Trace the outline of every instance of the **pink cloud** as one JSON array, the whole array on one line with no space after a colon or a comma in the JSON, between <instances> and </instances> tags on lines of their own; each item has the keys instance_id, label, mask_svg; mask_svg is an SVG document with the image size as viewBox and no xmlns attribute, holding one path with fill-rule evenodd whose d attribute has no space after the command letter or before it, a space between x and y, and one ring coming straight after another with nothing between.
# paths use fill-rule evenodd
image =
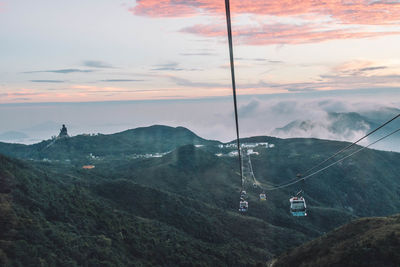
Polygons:
<instances>
[{"instance_id":1,"label":"pink cloud","mask_svg":"<svg viewBox=\"0 0 400 267\"><path fill-rule=\"evenodd\" d=\"M128 9L132 12L137 15L153 17L183 17L196 15L197 13L193 6L184 3L182 3L186 1L147 1L137 0L137 6Z\"/></svg>"},{"instance_id":2,"label":"pink cloud","mask_svg":"<svg viewBox=\"0 0 400 267\"><path fill-rule=\"evenodd\" d=\"M306 15L314 14L317 15L329 16L338 22L346 24L360 24L373 25L396 24L400 23L400 2L382 0L378 1L356 0L326 0L322 1L308 0L284 0L276 1L254 0L231 0L231 9L233 14L251 14L281 16ZM155 17L181 17L205 14L214 15L224 15L224 1L216 0L137 0L137 5L129 10L136 15Z\"/></svg>"},{"instance_id":3,"label":"pink cloud","mask_svg":"<svg viewBox=\"0 0 400 267\"><path fill-rule=\"evenodd\" d=\"M234 30L235 39L239 44L256 45L285 44L292 44L315 43L331 40L342 39L352 39L369 38L389 35L400 34L400 30L395 32L367 31L360 30L332 29L324 28L318 25L300 25L278 24L273 24L271 25L262 25L257 27L253 26L239 26ZM219 25L200 25L202 24L182 29L182 32L200 35L206 37L215 37L226 36L226 29Z\"/></svg>"}]
</instances>

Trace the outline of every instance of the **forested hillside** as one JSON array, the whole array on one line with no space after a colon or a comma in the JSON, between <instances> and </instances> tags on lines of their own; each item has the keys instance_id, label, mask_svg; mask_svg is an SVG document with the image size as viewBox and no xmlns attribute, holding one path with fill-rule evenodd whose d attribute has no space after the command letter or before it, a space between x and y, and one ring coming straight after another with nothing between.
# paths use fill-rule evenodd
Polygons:
<instances>
[{"instance_id":1,"label":"forested hillside","mask_svg":"<svg viewBox=\"0 0 400 267\"><path fill-rule=\"evenodd\" d=\"M400 246L400 215L388 217L366 218L355 221L345 225L317 239L307 243L289 252L284 254L278 258L269 262L268 266L275 267L297 266L302 267L333 266L377 266L394 267L400 265L400 254L398 253Z\"/></svg>"},{"instance_id":2,"label":"forested hillside","mask_svg":"<svg viewBox=\"0 0 400 267\"><path fill-rule=\"evenodd\" d=\"M260 264L272 256L306 240L306 236L293 230L275 226L256 218L243 216L231 211L188 198L142 186L127 180L115 180L109 181L103 177L96 177L96 183L90 177L65 175L40 168L35 168L20 162L1 156L0 181L2 186L1 201L0 263L5 266L125 266L129 265L142 266L157 266L192 265L201 266L220 265L239 266Z\"/></svg>"},{"instance_id":3,"label":"forested hillside","mask_svg":"<svg viewBox=\"0 0 400 267\"><path fill-rule=\"evenodd\" d=\"M261 266L278 255L300 245L356 218L367 216L384 216L400 212L400 179L400 154L366 149L356 155L302 183L272 191L273 185L285 183L348 144L347 143L315 139L281 139L263 136L243 139L241 143L253 145L251 157L255 175L267 194L267 201L260 201L258 196L262 188L253 188L251 180L247 179L245 185L248 192L249 210L248 214L238 214L240 185L237 158L230 153L236 149L232 145L190 137L186 138L189 131L176 128L161 128L168 131L154 136L151 142L139 138L126 143L145 144L145 148L135 147L136 151L155 151L167 136L176 138L163 147L172 151L160 156L136 157L112 152L119 146L114 147L99 143L91 148L102 149L107 156L78 159L87 138L89 144L99 136L88 136L83 139L68 139L76 142L76 151L66 143L56 144L49 160L23 160L0 156L1 223L0 242L0 262L6 266L176 266ZM304 218L293 218L289 212L289 198L299 190L303 188L308 207L308 216ZM58 154L76 157L73 161L57 160ZM112 138L107 136L109 143L117 142L121 137L117 135ZM94 169L82 169L82 164L93 163ZM151 127L140 131L154 131ZM34 150L35 145L28 147Z\"/></svg>"}]
</instances>

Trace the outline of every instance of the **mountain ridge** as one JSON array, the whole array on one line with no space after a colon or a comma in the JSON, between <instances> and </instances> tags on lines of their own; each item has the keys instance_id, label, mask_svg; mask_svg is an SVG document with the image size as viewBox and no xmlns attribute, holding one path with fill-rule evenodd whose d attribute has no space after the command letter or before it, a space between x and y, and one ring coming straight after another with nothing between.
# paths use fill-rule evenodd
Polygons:
<instances>
[{"instance_id":1,"label":"mountain ridge","mask_svg":"<svg viewBox=\"0 0 400 267\"><path fill-rule=\"evenodd\" d=\"M116 156L127 155L162 152L168 152L179 146L187 144L195 144L199 145L212 144L219 144L218 141L207 140L200 137L188 129L181 127L172 127L160 125L152 125L154 126L136 128L112 134L107 134L87 135L83 134L67 138L63 138L43 141L32 145L12 144L4 143L0 142L0 153L10 156L19 158L41 160L45 158L55 160L83 160L92 156Z\"/></svg>"}]
</instances>

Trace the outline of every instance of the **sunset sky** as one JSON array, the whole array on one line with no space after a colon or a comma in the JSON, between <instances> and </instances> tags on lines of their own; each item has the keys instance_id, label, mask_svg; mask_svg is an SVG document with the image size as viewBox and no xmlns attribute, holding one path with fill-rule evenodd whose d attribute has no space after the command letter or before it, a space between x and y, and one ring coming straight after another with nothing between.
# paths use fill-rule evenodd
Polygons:
<instances>
[{"instance_id":1,"label":"sunset sky","mask_svg":"<svg viewBox=\"0 0 400 267\"><path fill-rule=\"evenodd\" d=\"M43 102L75 102L133 100L180 99L225 96L231 95L225 17L223 0L145 0L129 1L107 0L64 1L54 0L0 0L0 103ZM339 96L342 90L369 90L397 92L400 84L400 1L332 0L319 1L309 0L296 1L292 0L271 1L251 0L231 0L238 90L241 95L278 94L294 94L332 90Z\"/></svg>"}]
</instances>

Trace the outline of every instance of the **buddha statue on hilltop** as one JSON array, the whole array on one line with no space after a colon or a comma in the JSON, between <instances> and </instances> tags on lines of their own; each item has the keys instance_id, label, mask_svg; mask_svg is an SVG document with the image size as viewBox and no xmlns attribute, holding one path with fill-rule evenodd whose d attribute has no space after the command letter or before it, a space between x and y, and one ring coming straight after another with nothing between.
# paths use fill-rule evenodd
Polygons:
<instances>
[{"instance_id":1,"label":"buddha statue on hilltop","mask_svg":"<svg viewBox=\"0 0 400 267\"><path fill-rule=\"evenodd\" d=\"M58 138L69 137L66 126L64 125L66 124L63 124L61 130L60 129L60 133L58 137Z\"/></svg>"}]
</instances>

